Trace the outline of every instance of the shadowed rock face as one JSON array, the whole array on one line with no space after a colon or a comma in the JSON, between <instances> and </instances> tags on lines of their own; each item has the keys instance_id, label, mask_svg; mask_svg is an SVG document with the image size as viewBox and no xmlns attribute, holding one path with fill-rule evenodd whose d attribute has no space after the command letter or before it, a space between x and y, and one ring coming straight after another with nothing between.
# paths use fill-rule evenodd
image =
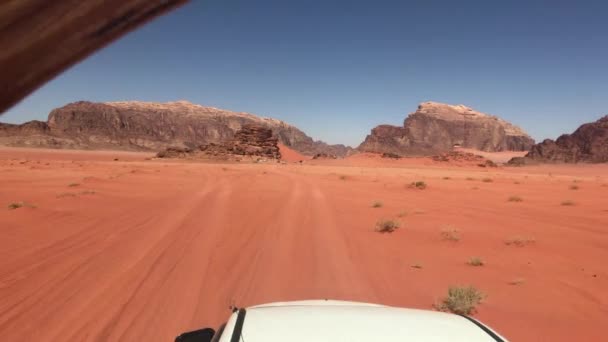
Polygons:
<instances>
[{"instance_id":1,"label":"shadowed rock face","mask_svg":"<svg viewBox=\"0 0 608 342\"><path fill-rule=\"evenodd\" d=\"M455 106L431 102L421 103L416 112L410 114L405 120L403 126L380 125L373 129L358 149L363 152L392 153L403 155L433 155L451 150L455 145L487 151L526 151L534 144L534 140L518 127L497 117L482 113L462 105Z\"/></svg>"},{"instance_id":2,"label":"shadowed rock face","mask_svg":"<svg viewBox=\"0 0 608 342\"><path fill-rule=\"evenodd\" d=\"M255 124L270 128L278 140L285 145L304 154L330 153L343 156L351 152L352 148L341 145L328 145L319 141L315 141L297 128L279 120L259 117L248 113L233 112L215 108L202 106L183 101L160 103L138 102L134 101L122 102L94 103L82 101L70 104L52 111L49 116L45 129L38 130L33 134L29 132L32 122L21 125L0 125L0 143L13 146L28 146L70 148L142 150L160 150L170 147L191 148L210 143L218 144L230 140L243 125Z\"/></svg>"},{"instance_id":3,"label":"shadowed rock face","mask_svg":"<svg viewBox=\"0 0 608 342\"><path fill-rule=\"evenodd\" d=\"M531 164L537 162L556 162L575 163L579 162L600 163L608 162L608 115L607 115L595 122L584 124L571 134L564 134L554 141L549 138L540 143L533 146L530 151L525 157L513 158L508 164L515 165Z\"/></svg>"}]
</instances>

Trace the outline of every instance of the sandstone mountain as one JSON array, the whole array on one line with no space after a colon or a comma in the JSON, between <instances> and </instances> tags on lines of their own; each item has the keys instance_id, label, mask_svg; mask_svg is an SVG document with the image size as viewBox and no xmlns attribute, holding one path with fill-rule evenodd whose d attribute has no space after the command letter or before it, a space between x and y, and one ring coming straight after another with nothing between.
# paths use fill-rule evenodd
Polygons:
<instances>
[{"instance_id":1,"label":"sandstone mountain","mask_svg":"<svg viewBox=\"0 0 608 342\"><path fill-rule=\"evenodd\" d=\"M203 144L214 143L218 144L230 140L243 125L255 124L270 128L279 142L303 154L311 155L326 153L342 156L352 153L352 148L341 145L329 145L320 141L315 141L297 128L279 120L261 117L248 113L236 112L198 105L185 101L158 103L132 101L99 103L80 101L51 111L47 122L33 121L20 125L0 124L0 145L65 148L140 150L160 150L170 147L196 147Z\"/></svg>"},{"instance_id":2,"label":"sandstone mountain","mask_svg":"<svg viewBox=\"0 0 608 342\"><path fill-rule=\"evenodd\" d=\"M525 157L513 158L508 164L519 165L540 162L556 162L575 163L580 162L599 163L608 162L608 114L595 122L582 125L571 134L564 134L555 140L547 139L540 143L533 146L530 151Z\"/></svg>"},{"instance_id":3,"label":"sandstone mountain","mask_svg":"<svg viewBox=\"0 0 608 342\"><path fill-rule=\"evenodd\" d=\"M361 152L392 153L402 155L430 155L442 153L451 150L454 146L458 146L486 151L526 151L534 144L534 140L520 128L508 122L497 117L479 112L463 105L451 105L432 102L424 102L404 120L403 126L382 125L375 127L358 148Z\"/></svg>"}]
</instances>

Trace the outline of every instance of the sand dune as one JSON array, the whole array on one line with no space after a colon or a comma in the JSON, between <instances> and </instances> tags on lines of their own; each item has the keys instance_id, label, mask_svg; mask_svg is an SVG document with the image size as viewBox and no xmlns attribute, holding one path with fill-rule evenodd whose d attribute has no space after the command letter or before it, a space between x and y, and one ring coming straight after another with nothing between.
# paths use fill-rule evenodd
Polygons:
<instances>
[{"instance_id":1,"label":"sand dune","mask_svg":"<svg viewBox=\"0 0 608 342\"><path fill-rule=\"evenodd\" d=\"M347 299L429 309L454 284L473 284L488 295L476 316L513 341L599 341L605 338L602 323L608 319L608 184L608 165L550 166L487 169L429 163L415 159L404 161L372 160L364 155L343 160L289 164L214 164L148 160L149 154L0 149L0 297L0 334L6 341L170 341L181 331L219 324L229 316L229 305L245 306L273 301L319 298ZM374 232L376 220L393 217L401 222L401 228L391 235ZM447 226L458 229L461 239L457 242L443 241L440 231ZM516 236L533 238L535 242L525 247L508 246L503 241ZM475 255L487 262L483 267L470 267L465 262ZM408 188L408 183L420 180L429 185L424 191ZM24 207L10 210L5 206L20 202ZM523 202L508 202L508 197L518 195ZM372 208L372 201L382 201L381 208ZM564 201L572 201L572 206L560 205Z\"/></svg>"}]
</instances>

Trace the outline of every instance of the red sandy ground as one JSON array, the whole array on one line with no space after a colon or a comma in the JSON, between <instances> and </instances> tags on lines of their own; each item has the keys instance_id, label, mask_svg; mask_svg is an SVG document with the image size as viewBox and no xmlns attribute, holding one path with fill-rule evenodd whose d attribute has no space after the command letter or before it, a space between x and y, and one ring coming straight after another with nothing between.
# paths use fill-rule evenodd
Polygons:
<instances>
[{"instance_id":1,"label":"red sandy ground","mask_svg":"<svg viewBox=\"0 0 608 342\"><path fill-rule=\"evenodd\" d=\"M608 165L552 166L489 169L432 163L419 159L394 161L363 155L338 161L297 164L217 164L146 160L151 155L114 152L73 152L15 149L0 149L0 335L4 341L170 341L180 332L205 326L217 326L229 316L229 305L246 306L265 302L318 298L346 299L428 309L447 292L449 285L474 285L488 295L476 316L513 341L604 341L608 318ZM391 235L374 232L374 224L383 217L401 220L401 228ZM440 230L446 226L456 227L462 234L459 242L442 241ZM534 237L536 243L523 247L507 246L503 241L514 236ZM471 267L465 262L476 255L487 263L482 267ZM416 190L405 185L418 180L426 181L428 189ZM22 200L27 206L9 211L7 205ZM507 202L511 195L521 196L523 202ZM382 208L371 208L375 199L383 202ZM563 200L573 200L574 206L560 206ZM508 284L521 277L521 285Z\"/></svg>"}]
</instances>

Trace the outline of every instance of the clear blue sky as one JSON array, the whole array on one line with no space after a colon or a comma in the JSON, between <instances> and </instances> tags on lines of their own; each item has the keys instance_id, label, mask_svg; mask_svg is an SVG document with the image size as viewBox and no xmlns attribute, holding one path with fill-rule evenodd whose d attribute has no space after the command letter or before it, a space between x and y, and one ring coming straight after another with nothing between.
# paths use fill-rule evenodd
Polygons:
<instances>
[{"instance_id":1,"label":"clear blue sky","mask_svg":"<svg viewBox=\"0 0 608 342\"><path fill-rule=\"evenodd\" d=\"M33 119L45 119L51 109L76 100L104 101L127 100L166 101L185 99L195 103L278 118L298 126L314 138L333 143L359 144L372 127L382 123L399 124L420 102L431 100L455 104L465 104L479 110L498 115L521 126L537 139L552 138L608 113L608 1L495 1L416 0L406 1L309 0L305 1L266 0L195 0L188 5L141 28L75 66L12 109L0 119L6 122L21 122Z\"/></svg>"}]
</instances>

